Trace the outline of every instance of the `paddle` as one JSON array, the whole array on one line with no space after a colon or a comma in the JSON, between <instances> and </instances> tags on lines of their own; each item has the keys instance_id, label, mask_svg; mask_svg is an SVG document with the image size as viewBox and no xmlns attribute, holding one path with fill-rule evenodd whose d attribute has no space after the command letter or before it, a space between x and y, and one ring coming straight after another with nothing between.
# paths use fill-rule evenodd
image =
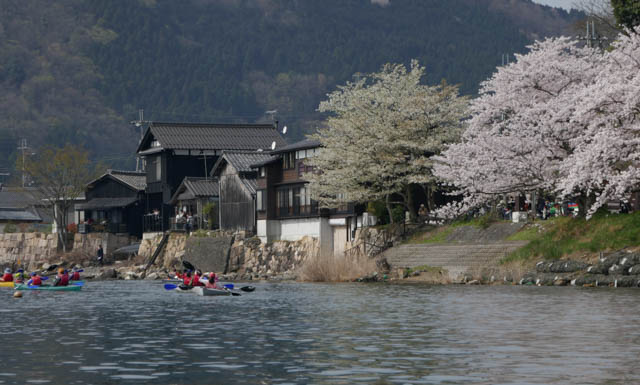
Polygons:
<instances>
[{"instance_id":1,"label":"paddle","mask_svg":"<svg viewBox=\"0 0 640 385\"><path fill-rule=\"evenodd\" d=\"M185 268L191 270L191 271L195 271L196 269L194 265L193 265L189 262L185 260L183 260L182 263Z\"/></svg>"},{"instance_id":2,"label":"paddle","mask_svg":"<svg viewBox=\"0 0 640 385\"><path fill-rule=\"evenodd\" d=\"M163 285L166 290L173 290L177 288L178 286L178 285L167 283Z\"/></svg>"}]
</instances>

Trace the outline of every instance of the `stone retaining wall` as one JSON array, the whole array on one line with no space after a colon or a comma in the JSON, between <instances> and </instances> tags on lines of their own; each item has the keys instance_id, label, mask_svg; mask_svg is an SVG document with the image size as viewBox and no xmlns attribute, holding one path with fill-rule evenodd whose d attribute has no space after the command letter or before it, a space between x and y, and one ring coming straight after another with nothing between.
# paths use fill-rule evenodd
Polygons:
<instances>
[{"instance_id":1,"label":"stone retaining wall","mask_svg":"<svg viewBox=\"0 0 640 385\"><path fill-rule=\"evenodd\" d=\"M56 234L36 233L6 233L0 235L0 265L11 265L19 261L29 268L36 262L44 261L56 255L57 251L58 241Z\"/></svg>"},{"instance_id":2,"label":"stone retaining wall","mask_svg":"<svg viewBox=\"0 0 640 385\"><path fill-rule=\"evenodd\" d=\"M73 251L76 252L82 253L92 259L97 258L97 252L99 245L102 245L106 260L108 260L116 249L129 245L133 243L137 242L137 238L126 235L106 233L92 233L84 234L76 233L74 236Z\"/></svg>"}]
</instances>

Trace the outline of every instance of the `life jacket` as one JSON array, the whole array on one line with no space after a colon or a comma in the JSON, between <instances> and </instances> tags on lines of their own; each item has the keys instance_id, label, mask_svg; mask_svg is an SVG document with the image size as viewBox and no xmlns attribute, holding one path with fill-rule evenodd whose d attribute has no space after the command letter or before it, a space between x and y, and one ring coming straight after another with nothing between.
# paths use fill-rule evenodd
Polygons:
<instances>
[{"instance_id":1,"label":"life jacket","mask_svg":"<svg viewBox=\"0 0 640 385\"><path fill-rule=\"evenodd\" d=\"M24 274L20 272L14 274L14 281L17 283L23 283L24 281Z\"/></svg>"},{"instance_id":2,"label":"life jacket","mask_svg":"<svg viewBox=\"0 0 640 385\"><path fill-rule=\"evenodd\" d=\"M183 280L183 284L189 286L191 282L191 278L189 276L185 275L184 274Z\"/></svg>"},{"instance_id":3,"label":"life jacket","mask_svg":"<svg viewBox=\"0 0 640 385\"><path fill-rule=\"evenodd\" d=\"M178 272L176 272L175 277L175 278L179 279L183 279L184 276L182 276L184 275Z\"/></svg>"},{"instance_id":4,"label":"life jacket","mask_svg":"<svg viewBox=\"0 0 640 385\"><path fill-rule=\"evenodd\" d=\"M13 275L10 273L6 273L2 276L2 280L5 282L13 282Z\"/></svg>"},{"instance_id":5,"label":"life jacket","mask_svg":"<svg viewBox=\"0 0 640 385\"><path fill-rule=\"evenodd\" d=\"M68 286L69 282L69 275L67 274L63 274L58 276L59 277L59 281L57 285L58 286Z\"/></svg>"},{"instance_id":6,"label":"life jacket","mask_svg":"<svg viewBox=\"0 0 640 385\"><path fill-rule=\"evenodd\" d=\"M30 279L31 285L35 286L39 286L42 285L41 277L39 276L34 276Z\"/></svg>"},{"instance_id":7,"label":"life jacket","mask_svg":"<svg viewBox=\"0 0 640 385\"><path fill-rule=\"evenodd\" d=\"M192 286L204 286L204 285L201 281L200 283L199 275L195 274L192 281Z\"/></svg>"},{"instance_id":8,"label":"life jacket","mask_svg":"<svg viewBox=\"0 0 640 385\"><path fill-rule=\"evenodd\" d=\"M72 280L78 281L81 280L80 275L80 273L76 271L75 273L74 271L70 278Z\"/></svg>"}]
</instances>

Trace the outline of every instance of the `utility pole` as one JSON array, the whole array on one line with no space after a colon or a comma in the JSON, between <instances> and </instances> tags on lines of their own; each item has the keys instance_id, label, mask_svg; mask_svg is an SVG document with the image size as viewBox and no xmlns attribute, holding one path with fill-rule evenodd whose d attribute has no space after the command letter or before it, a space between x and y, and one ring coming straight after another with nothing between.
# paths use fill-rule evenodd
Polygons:
<instances>
[{"instance_id":1,"label":"utility pole","mask_svg":"<svg viewBox=\"0 0 640 385\"><path fill-rule=\"evenodd\" d=\"M586 41L587 46L591 48L596 47L603 49L603 43L608 38L599 36L596 32L595 22L592 20L588 20L586 23L586 35L576 37L580 40Z\"/></svg>"},{"instance_id":2,"label":"utility pole","mask_svg":"<svg viewBox=\"0 0 640 385\"><path fill-rule=\"evenodd\" d=\"M129 123L139 128L140 132L139 145L141 141L142 141L144 133L143 123L145 123L144 120L144 111L143 109L139 109L139 116L138 120L134 120ZM144 166L142 160L140 156L136 156L136 172L144 171Z\"/></svg>"},{"instance_id":3,"label":"utility pole","mask_svg":"<svg viewBox=\"0 0 640 385\"><path fill-rule=\"evenodd\" d=\"M20 140L18 150L22 150L22 188L24 188L26 183L26 179L25 160L25 149L26 151L28 149L27 144L27 140L28 139L24 138Z\"/></svg>"}]
</instances>

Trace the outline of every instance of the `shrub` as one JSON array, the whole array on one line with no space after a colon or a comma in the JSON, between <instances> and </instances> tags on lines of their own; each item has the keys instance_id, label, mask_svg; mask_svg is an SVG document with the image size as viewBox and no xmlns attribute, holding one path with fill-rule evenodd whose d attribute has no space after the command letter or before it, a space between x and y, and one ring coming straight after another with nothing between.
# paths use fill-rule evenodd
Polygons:
<instances>
[{"instance_id":1,"label":"shrub","mask_svg":"<svg viewBox=\"0 0 640 385\"><path fill-rule=\"evenodd\" d=\"M78 231L78 227L76 223L71 223L67 225L67 232L73 234L77 233Z\"/></svg>"},{"instance_id":2,"label":"shrub","mask_svg":"<svg viewBox=\"0 0 640 385\"><path fill-rule=\"evenodd\" d=\"M392 214L394 222L395 223L403 223L405 219L405 211L404 206L398 205L397 205L392 208Z\"/></svg>"},{"instance_id":3,"label":"shrub","mask_svg":"<svg viewBox=\"0 0 640 385\"><path fill-rule=\"evenodd\" d=\"M7 223L4 227L4 233L13 233L17 232L18 229L16 225L12 223Z\"/></svg>"},{"instance_id":4,"label":"shrub","mask_svg":"<svg viewBox=\"0 0 640 385\"><path fill-rule=\"evenodd\" d=\"M217 204L214 202L210 202L206 204L205 204L202 211L207 221L208 227L208 229L213 229L215 221L215 217Z\"/></svg>"},{"instance_id":5,"label":"shrub","mask_svg":"<svg viewBox=\"0 0 640 385\"><path fill-rule=\"evenodd\" d=\"M370 201L367 205L367 211L368 213L376 216L380 225L389 223L389 218L387 209L385 203L381 201Z\"/></svg>"}]
</instances>

